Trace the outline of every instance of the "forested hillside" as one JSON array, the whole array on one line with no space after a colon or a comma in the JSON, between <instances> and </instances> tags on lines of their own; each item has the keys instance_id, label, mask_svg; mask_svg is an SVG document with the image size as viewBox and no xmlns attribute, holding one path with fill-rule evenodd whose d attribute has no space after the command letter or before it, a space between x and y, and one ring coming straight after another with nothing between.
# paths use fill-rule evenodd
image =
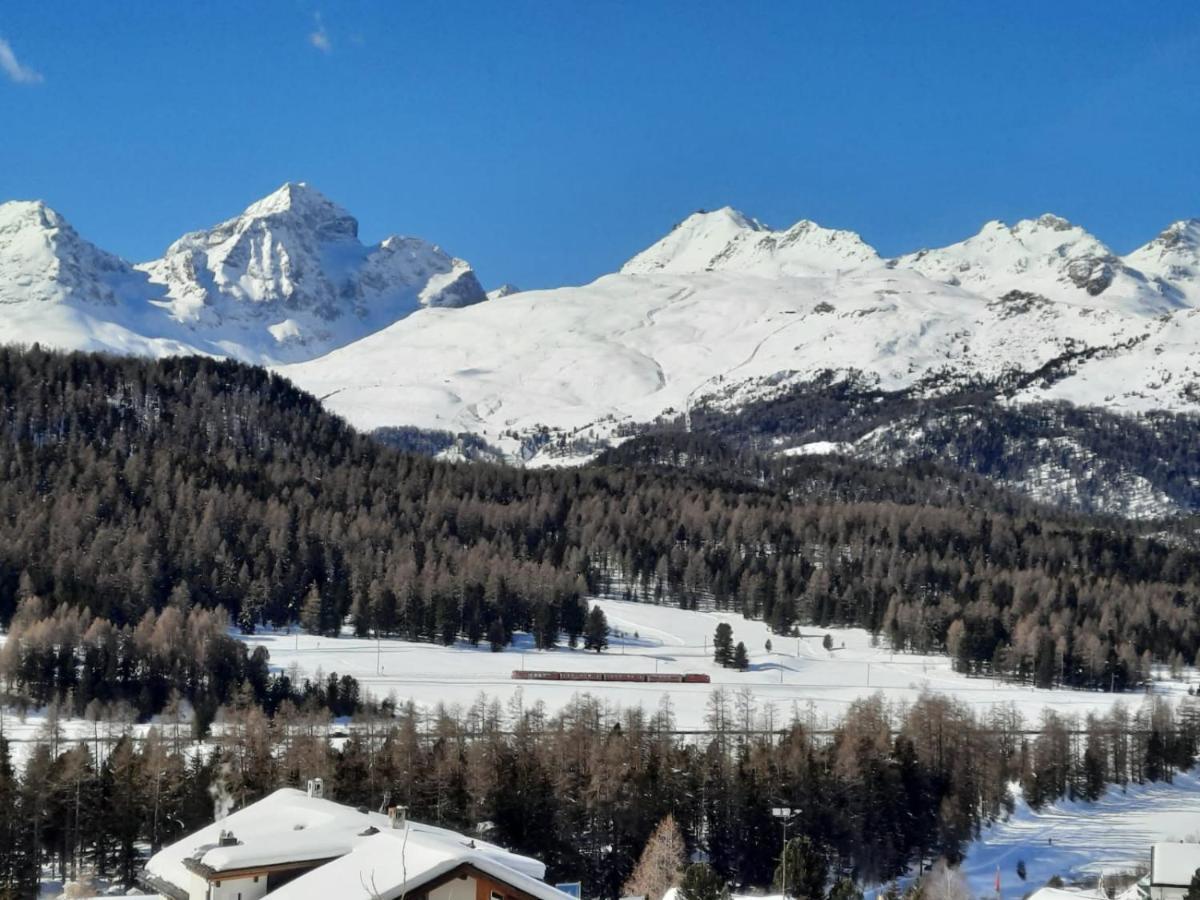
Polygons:
<instances>
[{"instance_id":1,"label":"forested hillside","mask_svg":"<svg viewBox=\"0 0 1200 900\"><path fill-rule=\"evenodd\" d=\"M882 465L927 460L960 471L978 474L1050 504L1078 511L1148 517L1191 512L1200 508L1200 416L1160 411L1126 416L1106 409L1053 402L1010 404L1011 391L1038 380L1030 376L1013 384L1004 379L938 390L936 385L890 391L880 389L864 379L831 375L804 382L730 412L721 407L698 406L689 411L691 430L714 435L736 446L774 452L816 441L835 446L843 453ZM1053 371L1038 374L1052 385Z\"/></svg>"},{"instance_id":2,"label":"forested hillside","mask_svg":"<svg viewBox=\"0 0 1200 900\"><path fill-rule=\"evenodd\" d=\"M194 358L149 361L7 349L0 353L0 623L13 622L2 673L12 687L46 696L75 691L88 660L100 652L104 628L127 629L130 638L111 642L118 671L161 623L166 610L223 609L244 629L299 620L311 632L334 633L348 620L361 635L375 631L426 640L506 643L515 630L531 630L540 646L579 638L588 591L609 590L650 601L737 609L786 632L798 623L863 625L897 648L948 649L964 671L998 673L1030 681L1119 689L1142 682L1152 661L1191 662L1200 647L1200 555L1184 546L1145 539L1114 524L1051 514L990 486L925 464L890 471L855 463L808 460L770 478L750 456L737 464L712 444L715 465L658 465L679 447L636 446L609 464L568 471L530 471L485 464L448 464L402 453L357 434L279 377L238 364ZM80 613L64 625L62 606ZM14 619L20 602L36 603Z\"/></svg>"},{"instance_id":3,"label":"forested hillside","mask_svg":"<svg viewBox=\"0 0 1200 900\"><path fill-rule=\"evenodd\" d=\"M928 695L911 707L889 708L876 698L859 701L823 734L796 709L785 724L747 692L714 692L702 741L674 735L671 710L613 712L584 696L557 715L481 701L472 710L426 712L361 696L353 679L329 677L296 684L227 632L293 622L327 635L342 627L431 641L505 644L515 630L529 630L542 647L581 638L588 592L602 591L650 602L740 610L786 632L802 624L861 624L898 649L948 649L962 670L1117 691L1144 681L1152 661L1191 662L1200 644L1200 557L1182 541L1143 538L1118 521L1049 511L982 478L924 461L891 468L842 458L767 459L704 433L638 437L581 470L530 471L482 463L436 463L356 433L278 376L237 364L195 358L152 361L0 350L0 621L7 630L0 671L9 699L54 704L101 719L100 706L129 703L142 719L163 710L163 724L144 741L67 747L52 726L18 769L0 736L0 799L13 813L0 830L0 888L27 889L45 862L67 875L83 864L129 882L142 840L156 847L209 818L212 796L237 805L309 776L324 776L338 800L375 806L385 794L404 800L417 818L468 829L486 821L504 844L545 857L554 875L582 877L589 893L616 897L652 827L669 812L724 879L751 886L769 883L780 843L769 809L783 801L803 806L802 827L831 877L890 878L912 860L955 855L987 819L1004 811L1006 784L1020 778L1032 803L1063 796L1094 797L1107 783L1166 778L1193 761L1200 735L1191 699L1072 722L1049 714L1035 729L1004 708L982 718L950 699ZM357 713L344 746L329 744L328 716ZM190 753L186 741L207 733L216 753ZM180 724L181 700L191 701L196 716Z\"/></svg>"}]
</instances>

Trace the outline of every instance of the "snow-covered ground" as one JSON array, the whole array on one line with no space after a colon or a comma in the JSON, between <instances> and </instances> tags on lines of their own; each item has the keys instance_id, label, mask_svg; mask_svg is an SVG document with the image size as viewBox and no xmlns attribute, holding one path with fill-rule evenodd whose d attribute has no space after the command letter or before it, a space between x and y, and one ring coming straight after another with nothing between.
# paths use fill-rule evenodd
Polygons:
<instances>
[{"instance_id":1,"label":"snow-covered ground","mask_svg":"<svg viewBox=\"0 0 1200 900\"><path fill-rule=\"evenodd\" d=\"M466 707L483 694L504 702L521 690L525 706L543 700L551 712L585 691L621 708L639 704L651 711L669 696L680 729L704 729L709 696L718 686L732 693L750 687L760 715L771 706L778 726L795 710L819 725L833 722L854 699L879 692L893 702L911 701L925 689L954 695L981 713L996 705L1012 705L1032 723L1046 707L1073 714L1105 709L1120 701L1136 706L1142 696L1030 688L965 677L952 671L947 657L897 654L873 645L869 634L861 629L805 629L801 639L771 635L764 624L732 614L682 611L674 607L600 599L612 631L610 648L602 654L580 650L535 651L528 635L518 635L516 644L499 653L462 643L449 647L396 640L316 637L300 633L270 632L241 638L250 646L267 646L275 669L297 668L304 675L352 674L373 694L413 700L428 710L441 703ZM999 866L1004 896L1025 896L1055 874L1070 880L1132 871L1148 861L1150 844L1200 834L1200 775L1184 774L1172 783L1114 788L1097 804L1062 802L1034 812L1019 799L1013 816L990 827L969 847L963 868L976 895L990 895ZM708 673L712 684L639 684L514 681L510 673L517 668L582 671ZM752 665L745 674L720 668L712 662L712 635L720 621L731 624L735 641L746 642ZM21 718L7 710L2 717L3 733L26 741L44 732L45 712ZM91 741L96 727L79 719L60 723L66 737ZM1161 695L1180 696L1187 692L1185 681L1159 681L1154 690ZM1017 861L1025 862L1026 880L1016 875ZM834 640L832 652L822 647L826 633ZM30 744L20 741L14 745L18 758ZM143 734L145 726L125 726Z\"/></svg>"},{"instance_id":2,"label":"snow-covered ground","mask_svg":"<svg viewBox=\"0 0 1200 900\"><path fill-rule=\"evenodd\" d=\"M871 634L860 628L804 629L802 638L773 636L765 624L733 613L684 611L672 606L593 598L605 612L611 632L609 648L602 653L567 648L565 643L553 650L535 650L530 634L518 633L512 646L493 653L486 642L474 647L462 640L451 646L392 639L312 636L298 631L266 631L252 636L236 635L250 647L265 646L274 671L295 670L300 677L353 675L378 700L391 696L431 711L439 704L467 708L483 694L504 704L520 692L526 707L540 701L553 713L584 692L605 701L614 710L639 705L651 713L668 697L679 729L705 730L710 696L720 687L732 697L747 687L752 691L760 721L770 709L777 727L796 713L813 727L833 726L854 700L879 693L892 703L911 702L926 691L953 695L982 715L997 707L1016 709L1034 728L1043 708L1078 714L1106 710L1119 703L1137 707L1145 695L1049 689L970 677L954 672L947 656L894 653L884 646L873 646ZM711 683L634 683L513 680L516 669L587 672L698 673L710 675ZM0 709L0 732L14 741L15 752L45 731L46 710L32 711L22 717L13 709ZM745 642L751 666L743 673L713 663L713 635L719 622L729 622L735 642ZM94 740L126 733L142 734L149 726L126 723L104 724L64 718L58 724L66 740ZM1198 675L1189 669L1182 680L1168 680L1164 672L1153 688L1158 696L1181 697ZM832 651L822 647L827 634L833 641Z\"/></svg>"},{"instance_id":3,"label":"snow-covered ground","mask_svg":"<svg viewBox=\"0 0 1200 900\"><path fill-rule=\"evenodd\" d=\"M1107 709L1118 702L1139 705L1142 695L1037 689L954 673L947 656L892 653L884 647L873 647L870 634L862 629L804 629L801 639L772 635L766 625L734 614L684 611L673 607L605 599L594 601L604 610L612 632L609 649L601 654L563 647L545 652L534 649L529 635L518 634L515 645L495 654L485 642L475 648L462 641L452 647L396 640L315 637L298 633L261 634L242 638L250 645L268 648L272 666L284 669L296 665L302 673L351 674L379 699L392 694L400 701L411 699L427 709L439 703L469 705L482 693L505 702L520 690L527 705L541 700L553 711L585 691L619 707L642 705L650 712L669 696L680 729L705 729L708 698L717 687L733 693L749 686L761 713L773 705L776 723L784 721L796 710L819 725L835 722L854 699L880 692L891 702L913 701L925 690L953 694L982 714L994 707L1012 705L1033 723L1045 707L1075 714ZM511 676L514 669L614 672L706 673L711 684L678 684L516 681ZM746 673L719 667L712 660L714 630L722 620L732 625L734 640L746 643L751 663ZM1188 688L1184 682L1159 682L1156 691L1182 696ZM834 650L823 649L824 635L832 635Z\"/></svg>"},{"instance_id":4,"label":"snow-covered ground","mask_svg":"<svg viewBox=\"0 0 1200 900\"><path fill-rule=\"evenodd\" d=\"M1149 865L1152 843L1196 838L1200 833L1200 775L1190 773L1177 776L1174 782L1111 788L1098 803L1064 801L1035 812L1019 799L1012 817L989 828L969 848L962 868L977 896L992 895L996 870L1000 867L1002 894L1007 897L1022 896L1058 874L1067 882L1097 876L1128 873ZM1017 862L1024 860L1027 878L1022 882L1016 874Z\"/></svg>"}]
</instances>

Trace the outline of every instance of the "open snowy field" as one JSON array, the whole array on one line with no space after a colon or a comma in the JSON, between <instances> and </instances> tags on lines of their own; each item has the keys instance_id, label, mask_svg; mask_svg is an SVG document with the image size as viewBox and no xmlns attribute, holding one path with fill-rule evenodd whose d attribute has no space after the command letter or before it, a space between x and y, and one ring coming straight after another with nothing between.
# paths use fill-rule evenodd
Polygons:
<instances>
[{"instance_id":1,"label":"open snowy field","mask_svg":"<svg viewBox=\"0 0 1200 900\"><path fill-rule=\"evenodd\" d=\"M1177 776L1173 784L1132 785L1123 791L1115 786L1097 803L1060 802L1034 813L1019 799L1012 818L988 828L968 850L963 866L973 890L979 896L992 895L996 870L1000 868L1002 893L1007 897L1022 896L1057 874L1068 882L1089 877L1130 872L1149 865L1151 844L1200 836L1200 776L1190 773ZM1016 874L1017 862L1024 860L1027 879L1022 882Z\"/></svg>"},{"instance_id":2,"label":"open snowy field","mask_svg":"<svg viewBox=\"0 0 1200 900\"><path fill-rule=\"evenodd\" d=\"M395 640L315 637L297 633L266 633L242 638L250 645L268 648L273 668L287 669L294 665L304 674L351 674L376 697L394 696L429 708L439 703L469 705L482 693L506 702L519 689L527 705L542 700L552 711L585 691L621 707L640 705L652 712L666 696L671 700L679 729L704 729L708 696L719 686L732 693L750 686L762 713L771 704L780 723L796 709L806 718L815 714L817 725L836 720L853 700L881 691L890 702L912 701L925 690L953 694L983 714L996 705L1013 705L1034 725L1044 707L1072 714L1107 709L1118 702L1139 705L1143 695L1051 690L966 677L953 671L947 656L899 654L871 645L871 634L861 629L806 629L800 639L772 635L764 623L747 620L736 614L685 611L674 607L603 599L594 601L605 610L611 632L609 649L600 654L563 647L548 651L534 650L531 636L518 634L514 645L494 654L485 642L476 647L461 641L452 647ZM712 684L649 684L513 681L513 669L664 673L707 673ZM722 620L732 625L734 640L746 643L751 664L746 673L719 667L712 660L714 630ZM1159 693L1186 694L1187 683L1166 681L1155 684ZM834 650L823 649L823 638L832 635Z\"/></svg>"}]
</instances>

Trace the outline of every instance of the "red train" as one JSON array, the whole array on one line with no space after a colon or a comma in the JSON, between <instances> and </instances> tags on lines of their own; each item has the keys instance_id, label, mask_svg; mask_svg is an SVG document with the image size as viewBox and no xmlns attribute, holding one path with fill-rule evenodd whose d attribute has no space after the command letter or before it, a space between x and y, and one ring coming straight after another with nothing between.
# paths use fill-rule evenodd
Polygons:
<instances>
[{"instance_id":1,"label":"red train","mask_svg":"<svg viewBox=\"0 0 1200 900\"><path fill-rule=\"evenodd\" d=\"M528 680L581 681L656 683L711 683L709 674L695 673L678 674L674 673L636 673L610 672L606 673L526 670L513 670L512 679Z\"/></svg>"}]
</instances>

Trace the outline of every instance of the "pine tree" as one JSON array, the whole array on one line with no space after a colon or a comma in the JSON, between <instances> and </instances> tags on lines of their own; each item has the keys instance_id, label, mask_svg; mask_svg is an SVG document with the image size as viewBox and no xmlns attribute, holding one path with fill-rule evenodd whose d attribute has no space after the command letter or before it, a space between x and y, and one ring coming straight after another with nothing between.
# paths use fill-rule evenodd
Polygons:
<instances>
[{"instance_id":1,"label":"pine tree","mask_svg":"<svg viewBox=\"0 0 1200 900\"><path fill-rule=\"evenodd\" d=\"M502 651L506 643L507 637L502 620L498 616L489 624L487 632L487 638L492 652L498 652Z\"/></svg>"},{"instance_id":2,"label":"pine tree","mask_svg":"<svg viewBox=\"0 0 1200 900\"><path fill-rule=\"evenodd\" d=\"M749 666L748 652L744 643L739 641L734 651L732 663L733 667L740 671L745 671Z\"/></svg>"},{"instance_id":3,"label":"pine tree","mask_svg":"<svg viewBox=\"0 0 1200 900\"><path fill-rule=\"evenodd\" d=\"M727 667L733 662L733 637L731 625L723 621L717 626L714 637L714 661L723 667Z\"/></svg>"},{"instance_id":4,"label":"pine tree","mask_svg":"<svg viewBox=\"0 0 1200 900\"><path fill-rule=\"evenodd\" d=\"M680 894L683 900L729 900L730 892L725 882L711 866L705 863L693 863L686 868L680 884Z\"/></svg>"},{"instance_id":5,"label":"pine tree","mask_svg":"<svg viewBox=\"0 0 1200 900\"><path fill-rule=\"evenodd\" d=\"M19 835L20 825L23 821L18 804L18 791L10 758L8 741L0 735L0 809L4 809L4 814L0 816L0 897L11 896L18 896L18 877L21 868L19 858Z\"/></svg>"},{"instance_id":6,"label":"pine tree","mask_svg":"<svg viewBox=\"0 0 1200 900\"><path fill-rule=\"evenodd\" d=\"M585 630L585 650L594 650L598 653L608 647L607 635L609 631L605 614L599 606L593 606L588 614Z\"/></svg>"},{"instance_id":7,"label":"pine tree","mask_svg":"<svg viewBox=\"0 0 1200 900\"><path fill-rule=\"evenodd\" d=\"M831 889L828 896L828 900L863 900L864 894L852 877L843 876L837 880Z\"/></svg>"},{"instance_id":8,"label":"pine tree","mask_svg":"<svg viewBox=\"0 0 1200 900\"><path fill-rule=\"evenodd\" d=\"M781 857L780 863L775 872L774 886L785 895L807 900L819 900L824 897L829 868L828 854L806 835L788 841L783 854L786 860ZM787 884L783 883L785 869Z\"/></svg>"},{"instance_id":9,"label":"pine tree","mask_svg":"<svg viewBox=\"0 0 1200 900\"><path fill-rule=\"evenodd\" d=\"M633 872L623 888L623 894L627 896L640 896L648 900L660 900L667 891L677 883L686 861L686 849L682 835L673 816L669 815L660 821L649 839Z\"/></svg>"},{"instance_id":10,"label":"pine tree","mask_svg":"<svg viewBox=\"0 0 1200 900\"><path fill-rule=\"evenodd\" d=\"M324 633L325 627L325 605L318 585L313 581L304 599L300 613L300 623L306 632L313 635L320 635Z\"/></svg>"}]
</instances>

